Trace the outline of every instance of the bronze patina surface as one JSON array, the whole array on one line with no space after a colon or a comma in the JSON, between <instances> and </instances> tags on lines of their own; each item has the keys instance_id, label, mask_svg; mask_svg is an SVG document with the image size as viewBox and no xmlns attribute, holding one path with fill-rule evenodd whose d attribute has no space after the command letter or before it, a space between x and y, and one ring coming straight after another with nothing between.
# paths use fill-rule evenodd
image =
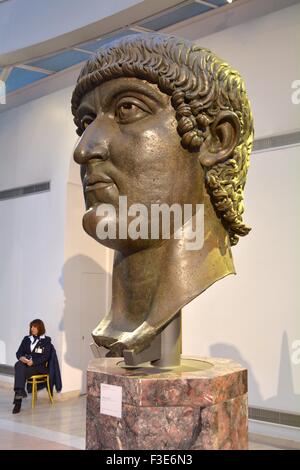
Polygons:
<instances>
[{"instance_id":1,"label":"bronze patina surface","mask_svg":"<svg viewBox=\"0 0 300 470\"><path fill-rule=\"evenodd\" d=\"M123 350L143 351L186 304L218 280L235 272L231 250L241 236L247 235L250 229L243 223L243 193L253 139L253 119L243 80L238 73L208 50L182 39L154 33L130 36L110 43L99 50L83 67L72 97L72 110L80 139L74 153L75 161L80 164L86 207L83 223L85 231L98 241L115 250L111 309L92 333L96 343L109 349L109 356L123 356ZM142 204L150 209L153 204L193 204L204 204L204 243L200 250L187 250L184 231L181 238L133 239L129 237L101 240L97 238L98 206L111 203L118 210L119 196L127 196L128 207L133 204Z\"/></svg>"}]
</instances>

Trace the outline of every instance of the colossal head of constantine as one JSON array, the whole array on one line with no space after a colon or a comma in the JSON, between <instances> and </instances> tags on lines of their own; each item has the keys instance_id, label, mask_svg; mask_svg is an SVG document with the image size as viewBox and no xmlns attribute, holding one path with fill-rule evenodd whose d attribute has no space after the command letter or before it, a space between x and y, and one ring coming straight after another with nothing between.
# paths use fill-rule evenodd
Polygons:
<instances>
[{"instance_id":1,"label":"colossal head of constantine","mask_svg":"<svg viewBox=\"0 0 300 470\"><path fill-rule=\"evenodd\" d=\"M102 47L82 68L72 98L72 110L80 139L73 156L80 165L87 211L82 221L87 233L102 243L116 250L113 277L113 290L111 310L94 330L93 336L96 343L110 350L109 355L122 355L124 349L139 352L148 347L156 336L166 327L182 307L216 281L234 271L231 246L237 244L239 237L247 235L250 229L243 222L243 195L253 138L253 121L249 102L241 75L210 51L183 39L154 33L127 36ZM158 236L151 237L151 209L164 205L170 207L175 204L182 208L191 205L190 219L195 223L198 205L204 206L203 243L196 249L189 250L184 232L171 221L168 240L163 236L160 222ZM127 212L126 228L121 229L120 205L124 204L126 196L126 208L138 207L140 217L134 228L141 225L142 215L147 222L145 230L140 230L140 236L133 236L128 229L134 213ZM99 225L116 221L117 230L112 230L113 236L99 239ZM98 210L109 205L119 214Z\"/></svg>"}]
</instances>

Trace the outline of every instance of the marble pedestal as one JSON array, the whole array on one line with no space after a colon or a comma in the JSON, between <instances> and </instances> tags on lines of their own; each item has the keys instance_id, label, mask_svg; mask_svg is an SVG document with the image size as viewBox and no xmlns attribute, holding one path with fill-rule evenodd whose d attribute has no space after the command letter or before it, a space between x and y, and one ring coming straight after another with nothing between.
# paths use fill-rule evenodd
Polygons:
<instances>
[{"instance_id":1,"label":"marble pedestal","mask_svg":"<svg viewBox=\"0 0 300 470\"><path fill-rule=\"evenodd\" d=\"M86 445L87 449L111 450L136 450L140 449L159 450L167 449L180 450L247 449L248 440L247 433L248 420L247 411L247 370L231 360L221 358L183 359L182 366L172 370L151 368L123 369L119 366L121 358L102 358L92 360L89 365L87 375L87 436ZM122 417L118 418L100 413L100 399L101 383L122 386Z\"/></svg>"}]
</instances>

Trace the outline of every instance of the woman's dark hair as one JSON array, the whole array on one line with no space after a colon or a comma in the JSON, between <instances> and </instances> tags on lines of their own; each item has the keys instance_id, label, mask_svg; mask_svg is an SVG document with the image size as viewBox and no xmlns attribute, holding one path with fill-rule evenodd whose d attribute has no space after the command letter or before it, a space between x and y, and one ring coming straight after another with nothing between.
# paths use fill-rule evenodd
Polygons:
<instances>
[{"instance_id":1,"label":"woman's dark hair","mask_svg":"<svg viewBox=\"0 0 300 470\"><path fill-rule=\"evenodd\" d=\"M30 322L29 331L30 336L31 334L31 327L34 326L38 329L38 336L45 334L45 326L42 320L38 319L36 319Z\"/></svg>"}]
</instances>

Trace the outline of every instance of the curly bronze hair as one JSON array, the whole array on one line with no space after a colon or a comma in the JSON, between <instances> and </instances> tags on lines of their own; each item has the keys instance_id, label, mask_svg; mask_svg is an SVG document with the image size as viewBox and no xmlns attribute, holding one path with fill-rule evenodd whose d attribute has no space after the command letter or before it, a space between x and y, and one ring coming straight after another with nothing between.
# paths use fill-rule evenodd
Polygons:
<instances>
[{"instance_id":1,"label":"curly bronze hair","mask_svg":"<svg viewBox=\"0 0 300 470\"><path fill-rule=\"evenodd\" d=\"M209 50L183 39L156 33L130 35L103 46L83 67L72 95L72 111L79 136L83 133L84 129L77 115L77 111L83 96L89 91L106 81L120 77L135 77L156 84L161 92L171 95L171 102L176 114L178 125L177 129L180 136L182 146L190 152L199 152L201 146L208 134L208 129L213 123L217 115L224 110L229 110L235 113L239 120L241 130L239 143L226 161L204 168L206 186L216 212L229 234L231 245L235 245L241 236L247 235L251 229L243 223L242 216L244 209L243 194L254 135L252 114L244 83L238 72L233 69Z\"/></svg>"}]
</instances>

